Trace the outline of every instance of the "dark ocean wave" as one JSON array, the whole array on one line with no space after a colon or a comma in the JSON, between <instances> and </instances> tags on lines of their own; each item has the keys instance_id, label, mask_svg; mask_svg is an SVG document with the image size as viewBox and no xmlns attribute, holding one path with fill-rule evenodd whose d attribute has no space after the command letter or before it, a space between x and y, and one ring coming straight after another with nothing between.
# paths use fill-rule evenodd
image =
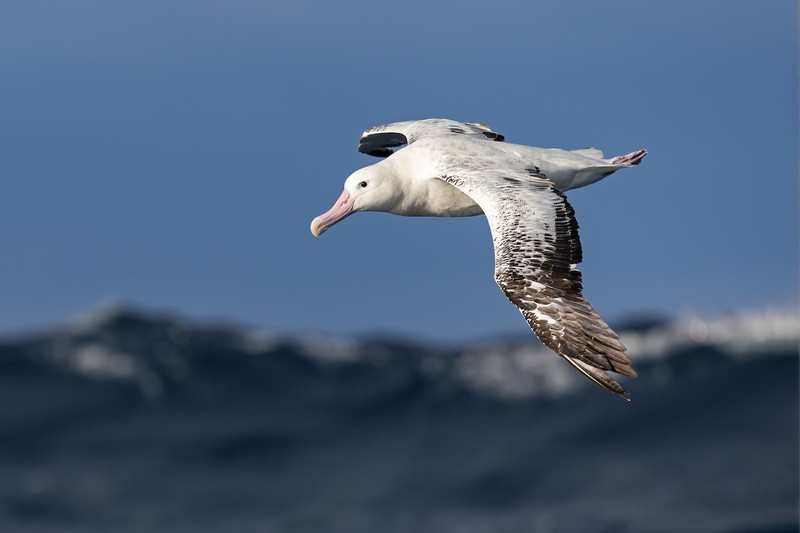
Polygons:
<instances>
[{"instance_id":1,"label":"dark ocean wave","mask_svg":"<svg viewBox=\"0 0 800 533\"><path fill-rule=\"evenodd\" d=\"M621 329L641 378L624 382L634 401L626 403L591 384L535 341L501 341L463 348L439 348L404 342L313 337L284 338L119 309L97 314L59 329L0 342L0 503L1 531L792 531L798 530L798 318L794 313L760 313L710 321L646 322Z\"/></svg>"}]
</instances>

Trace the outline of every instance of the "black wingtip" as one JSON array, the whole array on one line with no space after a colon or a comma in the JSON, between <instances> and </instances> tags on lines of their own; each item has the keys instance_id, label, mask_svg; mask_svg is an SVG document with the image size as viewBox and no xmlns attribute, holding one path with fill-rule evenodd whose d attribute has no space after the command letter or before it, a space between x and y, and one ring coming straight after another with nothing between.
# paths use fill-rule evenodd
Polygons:
<instances>
[{"instance_id":1,"label":"black wingtip","mask_svg":"<svg viewBox=\"0 0 800 533\"><path fill-rule=\"evenodd\" d=\"M499 142L503 142L505 139L504 135L495 132L489 131L485 131L481 133L488 138Z\"/></svg>"},{"instance_id":2,"label":"black wingtip","mask_svg":"<svg viewBox=\"0 0 800 533\"><path fill-rule=\"evenodd\" d=\"M387 157L395 152L390 148L401 146L408 143L406 136L400 133L394 132L382 132L380 133L366 133L359 141L358 151L376 157Z\"/></svg>"},{"instance_id":3,"label":"black wingtip","mask_svg":"<svg viewBox=\"0 0 800 533\"><path fill-rule=\"evenodd\" d=\"M395 152L390 149L375 149L370 151L366 151L360 150L364 153L371 156L384 158L391 155Z\"/></svg>"}]
</instances>

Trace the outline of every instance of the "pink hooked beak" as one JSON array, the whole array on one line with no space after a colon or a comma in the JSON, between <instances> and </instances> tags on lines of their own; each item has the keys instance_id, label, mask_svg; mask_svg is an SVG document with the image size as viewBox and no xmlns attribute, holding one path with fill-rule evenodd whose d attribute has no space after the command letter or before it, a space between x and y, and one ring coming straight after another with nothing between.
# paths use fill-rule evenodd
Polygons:
<instances>
[{"instance_id":1,"label":"pink hooked beak","mask_svg":"<svg viewBox=\"0 0 800 533\"><path fill-rule=\"evenodd\" d=\"M312 220L310 229L312 234L317 238L330 227L350 215L353 211L354 198L353 200L346 188L330 210Z\"/></svg>"}]
</instances>

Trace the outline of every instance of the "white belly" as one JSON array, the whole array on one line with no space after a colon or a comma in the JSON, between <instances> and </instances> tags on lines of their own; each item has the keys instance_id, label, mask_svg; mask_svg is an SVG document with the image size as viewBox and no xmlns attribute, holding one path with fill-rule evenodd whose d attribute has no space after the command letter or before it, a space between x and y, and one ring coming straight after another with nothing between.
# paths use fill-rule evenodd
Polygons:
<instances>
[{"instance_id":1,"label":"white belly","mask_svg":"<svg viewBox=\"0 0 800 533\"><path fill-rule=\"evenodd\" d=\"M482 209L467 195L455 187L437 178L431 178L415 183L416 193L408 197L395 208L391 213L407 216L428 216L451 217L476 216L483 213Z\"/></svg>"}]
</instances>

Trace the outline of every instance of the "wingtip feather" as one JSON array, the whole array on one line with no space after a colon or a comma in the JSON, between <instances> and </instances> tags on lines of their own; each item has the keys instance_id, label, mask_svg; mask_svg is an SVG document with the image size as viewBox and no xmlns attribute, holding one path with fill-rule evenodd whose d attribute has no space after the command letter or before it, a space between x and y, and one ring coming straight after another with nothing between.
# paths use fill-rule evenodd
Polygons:
<instances>
[{"instance_id":1,"label":"wingtip feather","mask_svg":"<svg viewBox=\"0 0 800 533\"><path fill-rule=\"evenodd\" d=\"M630 402L630 394L605 371L568 357L564 357L566 360L593 382L608 391Z\"/></svg>"}]
</instances>

